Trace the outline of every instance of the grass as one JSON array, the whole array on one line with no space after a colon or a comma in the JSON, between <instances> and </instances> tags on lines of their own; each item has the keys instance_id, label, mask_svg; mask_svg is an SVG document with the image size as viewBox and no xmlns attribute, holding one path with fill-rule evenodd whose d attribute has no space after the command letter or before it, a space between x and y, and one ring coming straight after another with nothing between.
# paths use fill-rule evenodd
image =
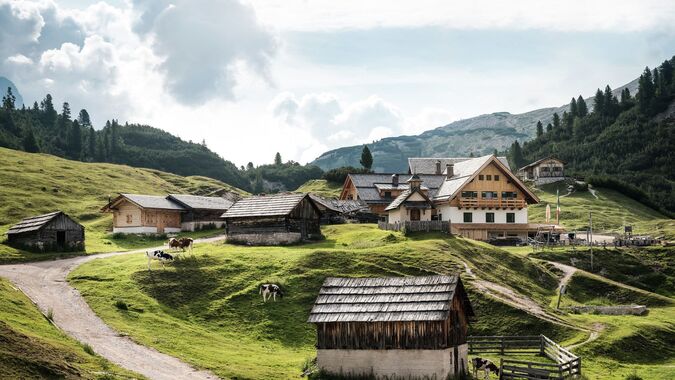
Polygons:
<instances>
[{"instance_id":1,"label":"grass","mask_svg":"<svg viewBox=\"0 0 675 380\"><path fill-rule=\"evenodd\" d=\"M156 245L164 240L148 237L131 237L124 239L115 239L108 233L112 228L112 218L110 214L102 214L99 209L107 203L109 197L113 197L120 192L152 194L183 193L206 195L225 189L241 193L242 191L219 181L204 177L184 177L155 170L137 168L121 165L98 163L85 163L67 160L44 154L33 154L0 148L0 165L3 169L0 174L0 234L4 234L10 226L24 217L62 210L85 226L86 240L86 251L77 254L119 251ZM0 264L13 262L50 259L70 256L74 253L36 254L15 249L0 243ZM216 234L217 230L189 234L196 237Z\"/></svg>"},{"instance_id":2,"label":"grass","mask_svg":"<svg viewBox=\"0 0 675 380\"><path fill-rule=\"evenodd\" d=\"M326 180L322 179L315 179L308 181L296 190L298 192L310 192L324 197L331 198L339 198L342 188L342 184L330 182Z\"/></svg>"},{"instance_id":3,"label":"grass","mask_svg":"<svg viewBox=\"0 0 675 380\"><path fill-rule=\"evenodd\" d=\"M103 374L107 374L114 378L140 377L113 364L87 350L87 345L81 345L65 335L51 324L23 293L15 289L8 281L0 279L0 352L0 379L20 379L35 378L98 379Z\"/></svg>"},{"instance_id":4,"label":"grass","mask_svg":"<svg viewBox=\"0 0 675 380\"><path fill-rule=\"evenodd\" d=\"M92 261L74 270L68 279L82 294L98 315L117 330L144 344L178 357L198 367L207 368L224 378L254 379L293 378L299 375L304 362L315 355L315 330L305 321L325 276L391 276L454 273L462 269L465 260L477 274L505 284L511 279L514 285L547 302L555 287L555 278L540 265L530 260L463 239L432 234L407 237L395 233L395 238L371 225L341 225L324 227L325 241L293 247L247 247L222 244L200 244L195 246L195 255L178 260L165 270L155 269L149 273L142 255L132 255ZM540 320L476 292L469 281L464 279L479 319L472 327L474 333L491 334L545 333L558 340L577 339L578 332ZM258 292L258 285L268 282L280 283L286 292L283 300L264 304ZM129 307L127 311L115 306L120 299Z\"/></svg>"},{"instance_id":5,"label":"grass","mask_svg":"<svg viewBox=\"0 0 675 380\"><path fill-rule=\"evenodd\" d=\"M646 234L654 236L663 236L667 239L675 239L675 220L668 218L660 213L614 190L602 188L596 189L597 200L589 191L579 191L568 196L562 197L566 192L566 182L553 183L534 190L541 200L539 204L528 208L530 222L541 223L545 222L545 209L547 204L551 205L552 214L555 215L556 203L556 189L560 190L561 215L560 222L568 231L587 231L589 223L589 211L592 211L594 232L604 232L623 233L623 226L632 225L634 234Z\"/></svg>"}]
</instances>

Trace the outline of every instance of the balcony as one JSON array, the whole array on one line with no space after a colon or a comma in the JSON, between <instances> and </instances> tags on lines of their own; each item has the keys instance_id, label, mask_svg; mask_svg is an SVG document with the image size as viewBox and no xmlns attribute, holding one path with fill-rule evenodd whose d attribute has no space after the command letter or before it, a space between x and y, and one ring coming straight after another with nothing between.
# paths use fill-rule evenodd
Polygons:
<instances>
[{"instance_id":1,"label":"balcony","mask_svg":"<svg viewBox=\"0 0 675 380\"><path fill-rule=\"evenodd\" d=\"M459 197L459 208L471 208L494 209L521 209L527 206L526 201L522 199L507 198L503 199L495 198L486 199L478 198L467 198Z\"/></svg>"}]
</instances>

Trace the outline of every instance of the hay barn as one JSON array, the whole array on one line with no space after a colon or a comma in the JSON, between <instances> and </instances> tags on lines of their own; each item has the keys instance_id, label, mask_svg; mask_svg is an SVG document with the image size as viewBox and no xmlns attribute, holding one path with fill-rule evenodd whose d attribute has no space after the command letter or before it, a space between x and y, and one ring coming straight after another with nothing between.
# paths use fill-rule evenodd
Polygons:
<instances>
[{"instance_id":1,"label":"hay barn","mask_svg":"<svg viewBox=\"0 0 675 380\"><path fill-rule=\"evenodd\" d=\"M77 251L84 250L85 246L85 234L83 226L61 211L57 211L52 213L26 218L10 227L7 233L8 243L14 246L43 251Z\"/></svg>"},{"instance_id":2,"label":"hay barn","mask_svg":"<svg viewBox=\"0 0 675 380\"><path fill-rule=\"evenodd\" d=\"M459 276L426 276L420 277L366 278L327 278L322 287L311 311L308 322L317 325L317 366L328 373L356 376L373 374L376 378L429 378L444 379L455 374L468 371L468 351L467 340L468 320L475 315Z\"/></svg>"},{"instance_id":3,"label":"hay barn","mask_svg":"<svg viewBox=\"0 0 675 380\"><path fill-rule=\"evenodd\" d=\"M261 196L252 196L236 202L223 216L226 222L227 238L229 242L241 244L260 245L275 245L294 244L302 241L321 238L320 221L320 210L308 194L294 194L280 194Z\"/></svg>"}]
</instances>

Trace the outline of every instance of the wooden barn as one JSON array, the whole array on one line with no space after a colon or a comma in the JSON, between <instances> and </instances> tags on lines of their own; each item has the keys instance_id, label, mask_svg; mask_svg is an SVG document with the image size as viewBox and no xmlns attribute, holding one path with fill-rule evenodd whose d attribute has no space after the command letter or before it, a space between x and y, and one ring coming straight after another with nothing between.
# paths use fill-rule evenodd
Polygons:
<instances>
[{"instance_id":1,"label":"wooden barn","mask_svg":"<svg viewBox=\"0 0 675 380\"><path fill-rule=\"evenodd\" d=\"M317 366L329 373L358 376L373 374L377 378L426 378L445 379L449 376L469 371L467 337L468 321L474 314L467 295L458 275L453 276L396 277L390 278L326 278L309 316L308 322L317 325Z\"/></svg>"},{"instance_id":2,"label":"wooden barn","mask_svg":"<svg viewBox=\"0 0 675 380\"><path fill-rule=\"evenodd\" d=\"M227 238L229 242L254 245L277 245L292 244L307 240L321 238L320 221L320 210L308 194L294 194L280 194L248 197L236 202L223 216L226 222Z\"/></svg>"},{"instance_id":3,"label":"wooden barn","mask_svg":"<svg viewBox=\"0 0 675 380\"><path fill-rule=\"evenodd\" d=\"M231 192L219 197L211 197L181 194L169 194L167 199L180 205L185 209L181 216L181 231L193 231L209 227L219 228L223 227L225 223L222 214L228 210L240 198Z\"/></svg>"},{"instance_id":4,"label":"wooden barn","mask_svg":"<svg viewBox=\"0 0 675 380\"><path fill-rule=\"evenodd\" d=\"M113 212L113 233L169 233L181 231L181 214L184 210L184 207L168 199L164 196L129 194L121 194L102 208L103 212Z\"/></svg>"},{"instance_id":5,"label":"wooden barn","mask_svg":"<svg viewBox=\"0 0 675 380\"><path fill-rule=\"evenodd\" d=\"M61 211L57 211L52 213L26 218L10 227L7 233L9 244L14 246L42 251L77 251L84 250L85 244L85 234L83 226Z\"/></svg>"}]
</instances>

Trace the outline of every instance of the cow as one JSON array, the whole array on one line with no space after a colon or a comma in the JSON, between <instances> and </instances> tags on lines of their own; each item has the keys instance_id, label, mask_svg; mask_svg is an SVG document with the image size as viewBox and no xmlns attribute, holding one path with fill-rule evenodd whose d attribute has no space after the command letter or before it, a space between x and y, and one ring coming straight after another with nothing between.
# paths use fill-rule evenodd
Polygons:
<instances>
[{"instance_id":1,"label":"cow","mask_svg":"<svg viewBox=\"0 0 675 380\"><path fill-rule=\"evenodd\" d=\"M148 259L148 268L149 272L151 269L151 265L150 265L152 260L157 260L161 263L163 268L164 268L164 262L167 261L173 261L173 258L174 259L172 255L168 254L161 250L156 250L152 251L146 251L146 255Z\"/></svg>"},{"instance_id":2,"label":"cow","mask_svg":"<svg viewBox=\"0 0 675 380\"><path fill-rule=\"evenodd\" d=\"M479 357L474 357L471 361L473 369L474 378L478 378L477 375L478 370L482 370L485 371L485 375L484 379L489 380L491 372L494 372L498 377L500 371L498 366L497 366L492 362L488 359L484 359Z\"/></svg>"},{"instance_id":3,"label":"cow","mask_svg":"<svg viewBox=\"0 0 675 380\"><path fill-rule=\"evenodd\" d=\"M262 294L263 300L265 303L268 298L273 298L274 301L276 301L276 296L279 295L281 299L282 297L283 299L283 293L278 285L274 284L264 284L260 286L259 294Z\"/></svg>"},{"instance_id":4,"label":"cow","mask_svg":"<svg viewBox=\"0 0 675 380\"><path fill-rule=\"evenodd\" d=\"M179 244L179 246L184 252L187 249L191 254L192 250L192 249L194 241L192 238L187 237L183 237L178 240Z\"/></svg>"},{"instance_id":5,"label":"cow","mask_svg":"<svg viewBox=\"0 0 675 380\"><path fill-rule=\"evenodd\" d=\"M167 244L170 249L177 250L179 247L180 249L180 244L177 238L170 238Z\"/></svg>"}]
</instances>

